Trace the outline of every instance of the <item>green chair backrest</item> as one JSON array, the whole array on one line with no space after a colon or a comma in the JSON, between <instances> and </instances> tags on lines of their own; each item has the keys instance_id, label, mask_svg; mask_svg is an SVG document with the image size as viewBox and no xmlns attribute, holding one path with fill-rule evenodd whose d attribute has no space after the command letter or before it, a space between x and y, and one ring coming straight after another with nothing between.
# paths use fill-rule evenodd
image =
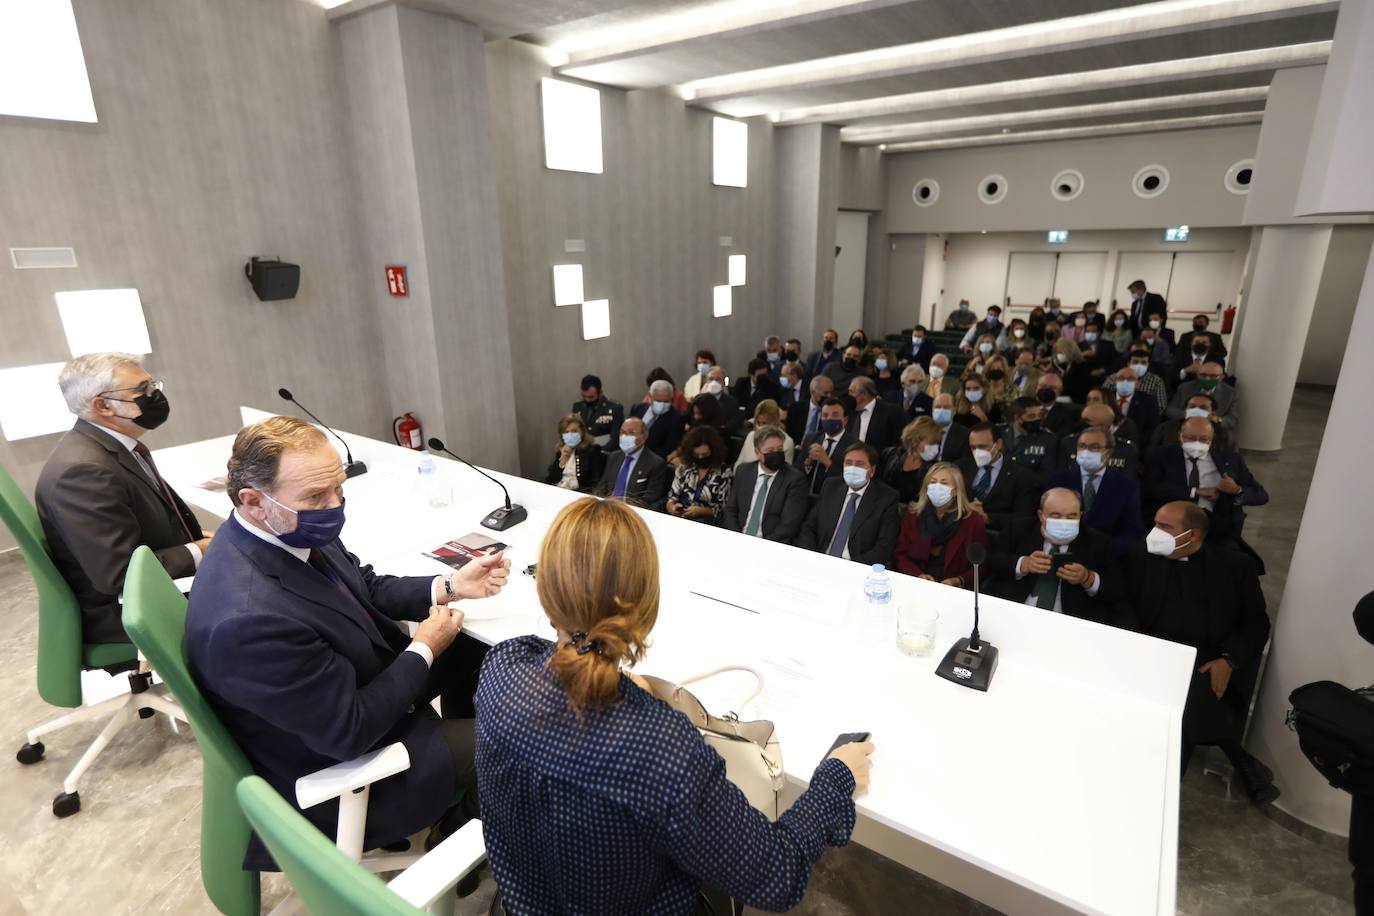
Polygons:
<instances>
[{"instance_id":1,"label":"green chair backrest","mask_svg":"<svg viewBox=\"0 0 1374 916\"><path fill-rule=\"evenodd\" d=\"M202 879L207 895L221 912L235 916L257 916L260 909L259 874L242 870L242 862L251 829L235 798L235 787L242 778L253 774L250 764L209 705L191 675L184 648L187 602L148 546L140 546L134 553L125 578L123 622L126 631L170 690L187 717L203 756L203 801L200 851Z\"/></svg>"},{"instance_id":2,"label":"green chair backrest","mask_svg":"<svg viewBox=\"0 0 1374 916\"><path fill-rule=\"evenodd\" d=\"M310 913L334 916L423 916L424 911L414 907L386 887L382 881L342 853L329 839L292 807L261 777L249 776L238 783L237 796L241 808Z\"/></svg>"},{"instance_id":3,"label":"green chair backrest","mask_svg":"<svg viewBox=\"0 0 1374 916\"><path fill-rule=\"evenodd\" d=\"M37 683L40 696L52 706L75 707L82 705L81 679L82 661L82 623L79 605L74 594L51 560L38 514L33 506L8 472L0 465L0 518L16 539L37 587L39 598L39 645L37 665Z\"/></svg>"}]
</instances>

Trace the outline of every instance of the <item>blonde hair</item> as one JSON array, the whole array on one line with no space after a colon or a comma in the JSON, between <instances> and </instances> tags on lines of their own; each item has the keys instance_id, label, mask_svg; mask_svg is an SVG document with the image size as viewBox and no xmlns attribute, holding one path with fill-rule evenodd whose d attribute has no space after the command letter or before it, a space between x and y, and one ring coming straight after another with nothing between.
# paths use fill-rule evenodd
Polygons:
<instances>
[{"instance_id":1,"label":"blonde hair","mask_svg":"<svg viewBox=\"0 0 1374 916\"><path fill-rule=\"evenodd\" d=\"M1082 362L1083 358L1081 350L1078 344L1074 341L1066 337L1060 336L1053 345L1053 351L1056 355L1062 353L1068 356L1069 361L1067 365L1074 365Z\"/></svg>"},{"instance_id":2,"label":"blonde hair","mask_svg":"<svg viewBox=\"0 0 1374 916\"><path fill-rule=\"evenodd\" d=\"M247 487L270 492L274 488L281 457L288 450L312 450L328 443L321 431L305 420L287 416L273 416L242 428L235 438L227 467L227 492L236 507L240 505L239 491Z\"/></svg>"},{"instance_id":3,"label":"blonde hair","mask_svg":"<svg viewBox=\"0 0 1374 916\"><path fill-rule=\"evenodd\" d=\"M771 398L761 400L756 406L753 414L753 418L756 428L763 426L779 426L781 422L781 411L777 402Z\"/></svg>"},{"instance_id":4,"label":"blonde hair","mask_svg":"<svg viewBox=\"0 0 1374 916\"><path fill-rule=\"evenodd\" d=\"M956 516L961 521L973 511L967 497L962 474L957 465L951 462L941 461L930 466L924 477L919 498L911 504L910 511L914 514L921 514L928 504L927 490L932 479L937 472L943 471L952 476Z\"/></svg>"},{"instance_id":5,"label":"blonde hair","mask_svg":"<svg viewBox=\"0 0 1374 916\"><path fill-rule=\"evenodd\" d=\"M583 419L579 414L571 413L558 420L558 433L560 437L565 432L572 426L576 425L581 433L582 439L578 446L579 449L588 447L591 443L589 432Z\"/></svg>"},{"instance_id":6,"label":"blonde hair","mask_svg":"<svg viewBox=\"0 0 1374 916\"><path fill-rule=\"evenodd\" d=\"M619 501L588 498L572 503L559 512L545 536L538 557L537 595L552 625L570 636L570 641L558 644L549 664L567 692L571 706L580 718L585 709L603 709L618 702L621 662L635 663L641 659L659 607L659 568L655 542L640 515Z\"/></svg>"},{"instance_id":7,"label":"blonde hair","mask_svg":"<svg viewBox=\"0 0 1374 916\"><path fill-rule=\"evenodd\" d=\"M923 443L930 440L938 441L942 438L943 432L937 423L929 416L919 416L903 428L901 435L901 445L910 452L916 450L917 443Z\"/></svg>"}]
</instances>

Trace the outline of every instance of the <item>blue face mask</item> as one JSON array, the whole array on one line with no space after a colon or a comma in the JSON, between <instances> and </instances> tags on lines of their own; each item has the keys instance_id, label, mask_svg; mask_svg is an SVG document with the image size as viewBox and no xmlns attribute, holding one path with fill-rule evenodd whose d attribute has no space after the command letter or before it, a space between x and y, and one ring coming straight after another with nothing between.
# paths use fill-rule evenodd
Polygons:
<instances>
[{"instance_id":1,"label":"blue face mask","mask_svg":"<svg viewBox=\"0 0 1374 916\"><path fill-rule=\"evenodd\" d=\"M1142 378L1147 372L1149 367L1147 363L1133 363L1129 364L1131 369L1138 378Z\"/></svg>"},{"instance_id":2,"label":"blue face mask","mask_svg":"<svg viewBox=\"0 0 1374 916\"><path fill-rule=\"evenodd\" d=\"M702 375L706 375L709 371L711 366L710 362L698 362L696 366L697 372Z\"/></svg>"},{"instance_id":3,"label":"blue face mask","mask_svg":"<svg viewBox=\"0 0 1374 916\"><path fill-rule=\"evenodd\" d=\"M1068 519L1050 518L1045 521L1045 533L1048 538L1057 542L1069 542L1077 538L1081 521L1077 519Z\"/></svg>"},{"instance_id":4,"label":"blue face mask","mask_svg":"<svg viewBox=\"0 0 1374 916\"><path fill-rule=\"evenodd\" d=\"M952 421L952 410L949 408L934 408L932 411L932 418L939 426L948 426Z\"/></svg>"},{"instance_id":5,"label":"blue face mask","mask_svg":"<svg viewBox=\"0 0 1374 916\"><path fill-rule=\"evenodd\" d=\"M1093 331L1086 331L1083 336L1084 341L1087 343L1094 343L1098 338L1097 332Z\"/></svg>"},{"instance_id":6,"label":"blue face mask","mask_svg":"<svg viewBox=\"0 0 1374 916\"><path fill-rule=\"evenodd\" d=\"M914 345L919 347L923 343L924 337L917 335L912 335L911 341Z\"/></svg>"},{"instance_id":7,"label":"blue face mask","mask_svg":"<svg viewBox=\"0 0 1374 916\"><path fill-rule=\"evenodd\" d=\"M984 392L980 389L973 389L965 392L965 396L968 401L972 403L977 403L982 400Z\"/></svg>"},{"instance_id":8,"label":"blue face mask","mask_svg":"<svg viewBox=\"0 0 1374 916\"><path fill-rule=\"evenodd\" d=\"M562 441L566 446L574 448L581 444L582 437L580 432L572 431L562 433Z\"/></svg>"},{"instance_id":9,"label":"blue face mask","mask_svg":"<svg viewBox=\"0 0 1374 916\"><path fill-rule=\"evenodd\" d=\"M953 494L952 488L946 484L938 483L930 483L927 488L927 496L930 503L937 508L941 508L948 504Z\"/></svg>"},{"instance_id":10,"label":"blue face mask","mask_svg":"<svg viewBox=\"0 0 1374 916\"><path fill-rule=\"evenodd\" d=\"M654 414L659 415L665 414L671 406L671 403L667 401L651 401L651 409Z\"/></svg>"},{"instance_id":11,"label":"blue face mask","mask_svg":"<svg viewBox=\"0 0 1374 916\"><path fill-rule=\"evenodd\" d=\"M1118 380L1116 383L1116 391L1119 397L1130 397L1134 394L1136 387L1136 382L1128 380Z\"/></svg>"},{"instance_id":12,"label":"blue face mask","mask_svg":"<svg viewBox=\"0 0 1374 916\"><path fill-rule=\"evenodd\" d=\"M771 363L775 363L781 361L781 353L777 352L769 352L766 354L767 360Z\"/></svg>"},{"instance_id":13,"label":"blue face mask","mask_svg":"<svg viewBox=\"0 0 1374 916\"><path fill-rule=\"evenodd\" d=\"M785 375L780 377L779 381L780 387L784 390L790 389L791 385L791 378Z\"/></svg>"},{"instance_id":14,"label":"blue face mask","mask_svg":"<svg viewBox=\"0 0 1374 916\"><path fill-rule=\"evenodd\" d=\"M292 547L314 549L321 548L337 540L345 522L344 502L342 498L339 506L328 509L309 509L295 510L282 504L264 491L263 495L274 504L296 515L297 523L295 530L279 534L268 521L267 526L282 543Z\"/></svg>"},{"instance_id":15,"label":"blue face mask","mask_svg":"<svg viewBox=\"0 0 1374 916\"><path fill-rule=\"evenodd\" d=\"M1103 462L1103 457L1102 453L1088 450L1081 450L1076 453L1076 461L1080 468L1091 473L1101 469Z\"/></svg>"},{"instance_id":16,"label":"blue face mask","mask_svg":"<svg viewBox=\"0 0 1374 916\"><path fill-rule=\"evenodd\" d=\"M620 435L618 441L621 451L628 453L635 450L637 446L637 440L635 436L629 435Z\"/></svg>"},{"instance_id":17,"label":"blue face mask","mask_svg":"<svg viewBox=\"0 0 1374 916\"><path fill-rule=\"evenodd\" d=\"M874 365L879 372L887 369L888 364L886 358L880 358L875 360Z\"/></svg>"},{"instance_id":18,"label":"blue face mask","mask_svg":"<svg viewBox=\"0 0 1374 916\"><path fill-rule=\"evenodd\" d=\"M845 424L843 420L831 418L833 419L823 419L820 424L824 432L829 435L834 436L843 431Z\"/></svg>"},{"instance_id":19,"label":"blue face mask","mask_svg":"<svg viewBox=\"0 0 1374 916\"><path fill-rule=\"evenodd\" d=\"M981 353L986 354L991 353L994 348L994 344L987 342L983 342L978 345L978 348Z\"/></svg>"},{"instance_id":20,"label":"blue face mask","mask_svg":"<svg viewBox=\"0 0 1374 916\"><path fill-rule=\"evenodd\" d=\"M846 465L843 469L843 477L848 487L856 490L862 488L868 481L868 469Z\"/></svg>"},{"instance_id":21,"label":"blue face mask","mask_svg":"<svg viewBox=\"0 0 1374 916\"><path fill-rule=\"evenodd\" d=\"M997 314L988 314L986 320L989 325L997 325L1000 319Z\"/></svg>"}]
</instances>

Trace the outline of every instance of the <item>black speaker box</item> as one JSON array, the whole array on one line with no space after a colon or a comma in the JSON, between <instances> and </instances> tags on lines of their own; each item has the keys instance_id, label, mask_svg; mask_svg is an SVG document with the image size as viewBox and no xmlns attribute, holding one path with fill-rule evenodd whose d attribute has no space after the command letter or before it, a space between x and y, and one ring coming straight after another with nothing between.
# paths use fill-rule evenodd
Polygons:
<instances>
[{"instance_id":1,"label":"black speaker box","mask_svg":"<svg viewBox=\"0 0 1374 916\"><path fill-rule=\"evenodd\" d=\"M274 301L294 298L298 290L300 277L300 269L299 265L276 260L268 260L255 257L245 266L245 272L257 297L263 301Z\"/></svg>"}]
</instances>

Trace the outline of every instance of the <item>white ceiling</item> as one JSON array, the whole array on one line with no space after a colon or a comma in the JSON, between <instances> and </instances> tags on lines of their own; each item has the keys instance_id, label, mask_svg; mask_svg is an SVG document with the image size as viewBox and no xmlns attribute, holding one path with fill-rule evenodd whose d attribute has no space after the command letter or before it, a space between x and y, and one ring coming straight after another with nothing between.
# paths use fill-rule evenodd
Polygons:
<instances>
[{"instance_id":1,"label":"white ceiling","mask_svg":"<svg viewBox=\"0 0 1374 916\"><path fill-rule=\"evenodd\" d=\"M728 76L729 87L689 102L735 116L777 115L805 107L877 99L912 93L1262 49L1328 41L1334 32L1336 4L1297 0L1285 4L1260 0L1172 0L1147 4L1142 0L660 0L425 0L481 25L492 38L513 37L572 55L558 71L570 77L625 88L670 88L681 92L683 84ZM1187 16L1199 3L1206 9L1179 27L1143 29L1121 41L1120 30L1056 48L1039 49L1033 40L1009 53L985 54L980 62L968 63L962 49L951 61L894 68L875 76L867 63L843 71L833 66L819 76L788 65L1113 10ZM1057 91L1029 98L977 100L863 116L839 110L825 112L825 122L865 128L880 125L915 125L909 136L886 141L922 140L921 123L1007 112L1024 112L1269 85L1275 67L1216 74L1209 69L1187 79L1151 77L1101 89ZM1010 132L1259 111L1261 100L1227 104L1171 105L1166 112L1128 111L1113 115L1076 119L1059 112L1047 123L1019 117ZM755 91L735 88L739 73L786 66L776 85ZM986 126L941 132L938 138L987 136ZM339 13L376 0L352 0ZM1320 62L1310 54L1301 63Z\"/></svg>"}]
</instances>

